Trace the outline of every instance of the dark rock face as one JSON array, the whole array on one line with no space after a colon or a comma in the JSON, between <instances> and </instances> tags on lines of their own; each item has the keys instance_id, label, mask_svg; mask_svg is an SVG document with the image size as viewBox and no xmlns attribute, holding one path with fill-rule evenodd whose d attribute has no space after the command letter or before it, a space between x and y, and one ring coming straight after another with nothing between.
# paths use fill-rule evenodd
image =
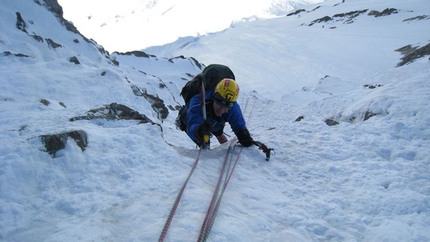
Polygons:
<instances>
[{"instance_id":1,"label":"dark rock face","mask_svg":"<svg viewBox=\"0 0 430 242\"><path fill-rule=\"evenodd\" d=\"M325 122L328 126L334 126L340 124L338 122L331 119L326 119Z\"/></svg>"},{"instance_id":2,"label":"dark rock face","mask_svg":"<svg viewBox=\"0 0 430 242\"><path fill-rule=\"evenodd\" d=\"M368 11L367 9L363 9L363 10L352 11L345 13L336 14L331 17L329 16L325 16L321 18L315 20L310 23L309 26L311 26L317 23L321 23L338 22L342 22L345 24L349 24L353 23L355 18L356 18L360 15L363 14Z\"/></svg>"},{"instance_id":3,"label":"dark rock face","mask_svg":"<svg viewBox=\"0 0 430 242\"><path fill-rule=\"evenodd\" d=\"M165 105L163 100L156 96L147 93L146 89L142 89L134 85L132 87L133 93L137 96L143 96L151 105L154 111L158 114L158 118L162 120L166 118L168 118L167 117L169 113L168 109Z\"/></svg>"},{"instance_id":4,"label":"dark rock face","mask_svg":"<svg viewBox=\"0 0 430 242\"><path fill-rule=\"evenodd\" d=\"M388 8L386 9L381 12L374 10L370 11L368 15L370 15L376 17L387 16L389 15L398 13L398 10L394 8Z\"/></svg>"},{"instance_id":5,"label":"dark rock face","mask_svg":"<svg viewBox=\"0 0 430 242\"><path fill-rule=\"evenodd\" d=\"M63 11L61 6L59 5L57 0L43 0L47 9L53 13L66 28L66 29L70 31L81 35L82 36L75 26L71 23L63 18ZM84 36L83 35L84 39L85 39L88 41ZM41 5L39 1L36 2L39 3Z\"/></svg>"},{"instance_id":6,"label":"dark rock face","mask_svg":"<svg viewBox=\"0 0 430 242\"><path fill-rule=\"evenodd\" d=\"M74 56L70 58L69 61L70 62L77 64L77 65L80 64L80 63L77 57Z\"/></svg>"},{"instance_id":7,"label":"dark rock face","mask_svg":"<svg viewBox=\"0 0 430 242\"><path fill-rule=\"evenodd\" d=\"M70 119L70 121L87 120L97 119L116 120L140 120L139 124L144 123L148 123L162 127L159 124L155 123L148 118L144 115L140 114L136 111L122 104L112 103L113 104L106 105L100 108L93 109L88 111L86 115L82 116L75 117ZM88 144L86 131L80 130L71 131L57 134L43 135L38 136L45 147L44 151L50 154L54 158L56 157L56 153L60 150L65 148L69 138L73 139L83 152L85 150ZM41 99L40 102L46 106L50 105L49 101L45 99Z\"/></svg>"},{"instance_id":8,"label":"dark rock face","mask_svg":"<svg viewBox=\"0 0 430 242\"><path fill-rule=\"evenodd\" d=\"M16 23L16 27L20 30L26 33L28 33L26 29L26 24L20 13L21 12L16 12L17 19Z\"/></svg>"},{"instance_id":9,"label":"dark rock face","mask_svg":"<svg viewBox=\"0 0 430 242\"><path fill-rule=\"evenodd\" d=\"M45 151L51 155L54 159L56 152L60 150L65 148L68 140L70 138L72 138L81 149L83 151L84 151L87 145L87 135L84 131L80 130L76 130L78 131L73 131L64 133L49 135L41 135L40 138L46 149Z\"/></svg>"},{"instance_id":10,"label":"dark rock face","mask_svg":"<svg viewBox=\"0 0 430 242\"><path fill-rule=\"evenodd\" d=\"M146 116L124 105L115 103L111 103L100 108L93 109L88 111L86 115L74 117L70 119L70 121L87 120L97 119L116 120L139 120L139 123L147 123L156 124Z\"/></svg>"},{"instance_id":11,"label":"dark rock face","mask_svg":"<svg viewBox=\"0 0 430 242\"><path fill-rule=\"evenodd\" d=\"M410 63L417 59L427 55L430 55L430 43L420 48L416 47L413 47L410 45L405 46L398 49L395 51L401 52L404 56L402 57L402 61L397 64L397 67L402 66L406 64Z\"/></svg>"},{"instance_id":12,"label":"dark rock face","mask_svg":"<svg viewBox=\"0 0 430 242\"><path fill-rule=\"evenodd\" d=\"M62 47L62 45L58 43L57 43L51 39L47 38L45 39L48 44L48 45L50 48L55 49L61 47Z\"/></svg>"}]
</instances>

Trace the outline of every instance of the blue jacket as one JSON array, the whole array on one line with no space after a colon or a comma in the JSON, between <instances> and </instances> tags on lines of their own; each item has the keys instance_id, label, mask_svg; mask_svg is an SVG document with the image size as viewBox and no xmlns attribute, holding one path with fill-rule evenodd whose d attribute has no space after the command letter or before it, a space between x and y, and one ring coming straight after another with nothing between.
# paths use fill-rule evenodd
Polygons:
<instances>
[{"instance_id":1,"label":"blue jacket","mask_svg":"<svg viewBox=\"0 0 430 242\"><path fill-rule=\"evenodd\" d=\"M206 91L206 98L207 120L212 126L211 131L216 137L222 134L226 122L229 123L234 133L237 135L240 130L246 129L246 124L242 114L241 108L237 102L235 102L232 108L218 118L213 112L213 102L212 100L213 90L208 90L210 91ZM201 95L199 94L191 98L187 105L187 113L185 123L187 127L187 133L190 138L197 143L197 139L195 135L198 127L203 124L203 119L201 101Z\"/></svg>"}]
</instances>

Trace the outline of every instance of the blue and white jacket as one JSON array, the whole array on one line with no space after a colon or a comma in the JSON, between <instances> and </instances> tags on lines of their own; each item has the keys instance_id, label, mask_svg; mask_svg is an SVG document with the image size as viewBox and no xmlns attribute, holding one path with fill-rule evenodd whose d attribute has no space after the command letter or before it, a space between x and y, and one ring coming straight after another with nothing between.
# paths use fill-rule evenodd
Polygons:
<instances>
[{"instance_id":1,"label":"blue and white jacket","mask_svg":"<svg viewBox=\"0 0 430 242\"><path fill-rule=\"evenodd\" d=\"M240 107L238 103L235 101L233 107L231 108L225 113L219 117L214 114L212 96L214 92L213 90L208 90L210 91L206 91L206 103L207 121L211 123L212 127L210 132L216 136L218 136L222 134L226 122L228 122L236 136L241 130L246 129L246 124ZM201 99L201 95L197 94L191 98L187 105L187 111L185 120L182 120L187 127L187 134L194 142L198 143L196 136L196 130L204 123L202 112Z\"/></svg>"}]
</instances>

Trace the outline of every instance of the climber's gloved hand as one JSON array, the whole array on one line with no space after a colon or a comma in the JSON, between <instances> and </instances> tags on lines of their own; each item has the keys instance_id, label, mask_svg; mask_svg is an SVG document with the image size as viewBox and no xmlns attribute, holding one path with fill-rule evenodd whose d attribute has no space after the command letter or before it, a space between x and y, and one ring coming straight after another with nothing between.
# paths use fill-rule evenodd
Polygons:
<instances>
[{"instance_id":1,"label":"climber's gloved hand","mask_svg":"<svg viewBox=\"0 0 430 242\"><path fill-rule=\"evenodd\" d=\"M249 146L253 145L254 141L250 135L249 131L246 129L241 129L237 134L238 139L240 144L241 144L246 147L251 147Z\"/></svg>"},{"instance_id":2,"label":"climber's gloved hand","mask_svg":"<svg viewBox=\"0 0 430 242\"><path fill-rule=\"evenodd\" d=\"M196 137L198 140L198 145L202 148L209 148L210 140L211 127L211 123L207 121L203 121L205 122L197 128L196 133Z\"/></svg>"}]
</instances>

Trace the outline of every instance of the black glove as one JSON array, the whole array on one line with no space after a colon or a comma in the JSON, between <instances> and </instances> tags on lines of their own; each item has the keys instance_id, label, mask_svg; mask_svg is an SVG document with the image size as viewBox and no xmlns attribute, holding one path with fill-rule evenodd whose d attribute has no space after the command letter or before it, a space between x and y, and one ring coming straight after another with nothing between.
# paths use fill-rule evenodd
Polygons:
<instances>
[{"instance_id":1,"label":"black glove","mask_svg":"<svg viewBox=\"0 0 430 242\"><path fill-rule=\"evenodd\" d=\"M246 147L253 145L254 141L250 135L249 131L246 129L241 129L237 134L238 140L239 138L239 143Z\"/></svg>"},{"instance_id":2,"label":"black glove","mask_svg":"<svg viewBox=\"0 0 430 242\"><path fill-rule=\"evenodd\" d=\"M199 146L204 145L204 146L209 145L210 141L211 123L207 121L203 121L205 122L197 128L196 133L196 138L197 138L199 143L198 144Z\"/></svg>"}]
</instances>

